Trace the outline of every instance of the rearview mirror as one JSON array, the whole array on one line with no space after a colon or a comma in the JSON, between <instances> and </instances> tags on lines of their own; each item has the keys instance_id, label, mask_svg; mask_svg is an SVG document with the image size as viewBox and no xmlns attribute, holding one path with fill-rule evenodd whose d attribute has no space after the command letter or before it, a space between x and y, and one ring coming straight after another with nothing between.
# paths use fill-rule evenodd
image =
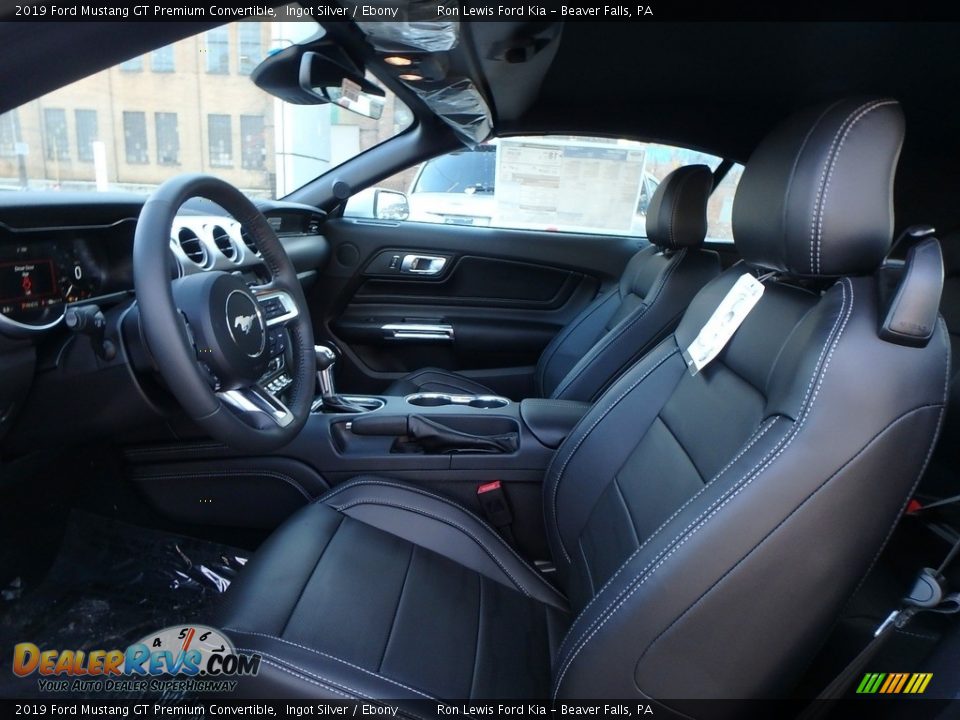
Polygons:
<instances>
[{"instance_id":1,"label":"rearview mirror","mask_svg":"<svg viewBox=\"0 0 960 720\"><path fill-rule=\"evenodd\" d=\"M300 59L299 82L301 89L321 101L335 104L348 110L375 120L381 118L385 100L385 92L362 76L349 70L333 60L318 53L307 50Z\"/></svg>"},{"instance_id":2,"label":"rearview mirror","mask_svg":"<svg viewBox=\"0 0 960 720\"><path fill-rule=\"evenodd\" d=\"M293 45L270 55L255 68L250 77L256 86L288 103L300 105L314 105L330 103L372 119L379 119L382 115L386 92L365 78L363 63L352 58L341 48L328 39L322 38L303 45Z\"/></svg>"}]
</instances>

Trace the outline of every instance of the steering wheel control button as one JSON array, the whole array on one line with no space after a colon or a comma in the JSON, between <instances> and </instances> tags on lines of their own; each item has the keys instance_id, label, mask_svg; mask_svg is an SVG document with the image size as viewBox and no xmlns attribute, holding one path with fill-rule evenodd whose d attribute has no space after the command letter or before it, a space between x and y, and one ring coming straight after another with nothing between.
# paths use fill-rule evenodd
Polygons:
<instances>
[{"instance_id":1,"label":"steering wheel control button","mask_svg":"<svg viewBox=\"0 0 960 720\"><path fill-rule=\"evenodd\" d=\"M230 335L237 347L249 357L256 358L262 354L266 345L266 335L260 307L252 296L242 290L234 290L227 296L226 307L227 327Z\"/></svg>"},{"instance_id":2,"label":"steering wheel control button","mask_svg":"<svg viewBox=\"0 0 960 720\"><path fill-rule=\"evenodd\" d=\"M274 296L266 299L261 304L268 319L272 319L279 317L285 313L285 308L279 297Z\"/></svg>"}]
</instances>

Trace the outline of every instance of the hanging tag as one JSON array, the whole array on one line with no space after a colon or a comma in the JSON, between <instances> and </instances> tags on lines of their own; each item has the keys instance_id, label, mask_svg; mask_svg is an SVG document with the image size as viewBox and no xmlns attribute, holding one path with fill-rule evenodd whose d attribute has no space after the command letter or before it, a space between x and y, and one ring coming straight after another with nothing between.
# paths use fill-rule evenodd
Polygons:
<instances>
[{"instance_id":1,"label":"hanging tag","mask_svg":"<svg viewBox=\"0 0 960 720\"><path fill-rule=\"evenodd\" d=\"M718 355L762 296L764 289L764 285L750 274L745 273L737 280L688 348L683 352L683 356L692 375L695 375Z\"/></svg>"}]
</instances>

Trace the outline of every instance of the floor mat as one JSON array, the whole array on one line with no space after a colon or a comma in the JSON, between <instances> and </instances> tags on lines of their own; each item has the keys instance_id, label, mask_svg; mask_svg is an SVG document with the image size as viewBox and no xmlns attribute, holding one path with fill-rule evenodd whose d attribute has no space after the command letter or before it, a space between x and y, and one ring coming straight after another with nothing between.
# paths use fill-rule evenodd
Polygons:
<instances>
[{"instance_id":1,"label":"floor mat","mask_svg":"<svg viewBox=\"0 0 960 720\"><path fill-rule=\"evenodd\" d=\"M20 586L15 579L0 595L0 697L21 697L38 695L36 676L23 680L14 677L11 671L14 644L28 641L43 649L125 649L128 645L163 627L206 617L245 561L249 552L216 543L130 525L82 511L72 511L57 559L40 584L34 588Z\"/></svg>"}]
</instances>

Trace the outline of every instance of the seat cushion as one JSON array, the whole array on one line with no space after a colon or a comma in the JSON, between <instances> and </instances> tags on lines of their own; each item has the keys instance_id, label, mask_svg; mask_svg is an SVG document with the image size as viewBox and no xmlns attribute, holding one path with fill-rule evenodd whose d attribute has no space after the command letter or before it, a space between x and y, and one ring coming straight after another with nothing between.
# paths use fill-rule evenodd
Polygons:
<instances>
[{"instance_id":1,"label":"seat cushion","mask_svg":"<svg viewBox=\"0 0 960 720\"><path fill-rule=\"evenodd\" d=\"M255 682L241 683L237 691L265 697L389 698L402 700L498 697L543 697L549 689L551 656L568 624L563 599L534 569L522 561L484 522L459 506L436 495L386 479L365 478L332 491L326 498L302 509L265 543L228 593L217 620L239 649L261 654L261 671ZM395 533L402 526L409 535L426 538L416 543ZM443 531L454 531L463 538L444 537Z\"/></svg>"},{"instance_id":2,"label":"seat cushion","mask_svg":"<svg viewBox=\"0 0 960 720\"><path fill-rule=\"evenodd\" d=\"M437 392L476 395L491 395L496 394L493 390L460 374L436 368L423 368L407 375L395 381L385 390L384 394L394 396L403 396L420 392Z\"/></svg>"}]
</instances>

